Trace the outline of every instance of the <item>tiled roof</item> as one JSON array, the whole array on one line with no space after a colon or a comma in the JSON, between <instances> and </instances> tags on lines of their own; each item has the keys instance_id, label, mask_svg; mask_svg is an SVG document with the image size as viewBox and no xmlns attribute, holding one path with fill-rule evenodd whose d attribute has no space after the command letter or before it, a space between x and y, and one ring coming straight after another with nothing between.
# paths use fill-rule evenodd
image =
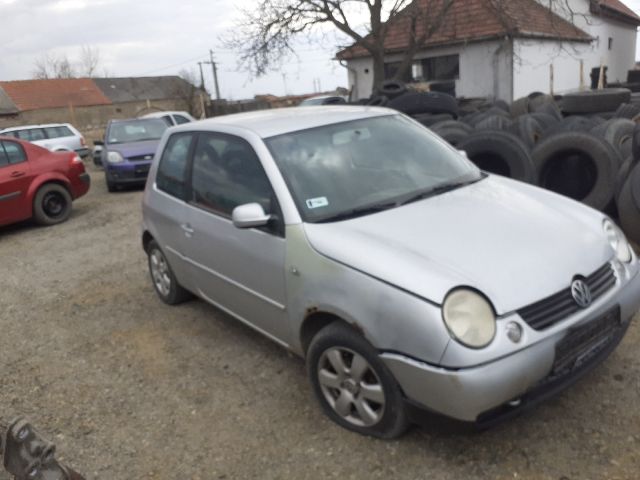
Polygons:
<instances>
[{"instance_id":1,"label":"tiled roof","mask_svg":"<svg viewBox=\"0 0 640 480\"><path fill-rule=\"evenodd\" d=\"M0 82L0 86L16 107L21 111L35 110L40 109L66 107L70 105L76 106L106 105L111 104L110 100L98 89L93 80L86 78L78 79L57 79L31 80Z\"/></svg>"},{"instance_id":2,"label":"tiled roof","mask_svg":"<svg viewBox=\"0 0 640 480\"><path fill-rule=\"evenodd\" d=\"M427 41L425 47L430 47L498 38L508 35L515 37L544 38L579 41L590 41L591 37L586 33L554 13L534 0L510 0L499 3L500 8L496 8L497 2L493 0L454 0L439 28ZM385 43L385 48L388 53L405 50L409 42L409 18L399 14L389 27ZM337 53L339 60L369 55L368 51L355 44ZM444 0L418 0L422 9L429 9L439 12ZM418 25L418 36L424 31L424 25Z\"/></svg>"},{"instance_id":3,"label":"tiled roof","mask_svg":"<svg viewBox=\"0 0 640 480\"><path fill-rule=\"evenodd\" d=\"M191 88L190 84L180 77L176 76L163 76L161 77L134 77L112 78L96 78L94 81L107 98L108 97L113 103L118 103L134 101L158 100L174 98L178 98Z\"/></svg>"},{"instance_id":4,"label":"tiled roof","mask_svg":"<svg viewBox=\"0 0 640 480\"><path fill-rule=\"evenodd\" d=\"M598 3L600 8L600 12L594 12L597 13L607 14L613 18L631 23L635 25L640 25L640 17L622 2L618 0L599 0Z\"/></svg>"},{"instance_id":5,"label":"tiled roof","mask_svg":"<svg viewBox=\"0 0 640 480\"><path fill-rule=\"evenodd\" d=\"M12 101L10 97L9 97L0 86L0 115L10 115L17 114L19 111L16 106Z\"/></svg>"}]
</instances>

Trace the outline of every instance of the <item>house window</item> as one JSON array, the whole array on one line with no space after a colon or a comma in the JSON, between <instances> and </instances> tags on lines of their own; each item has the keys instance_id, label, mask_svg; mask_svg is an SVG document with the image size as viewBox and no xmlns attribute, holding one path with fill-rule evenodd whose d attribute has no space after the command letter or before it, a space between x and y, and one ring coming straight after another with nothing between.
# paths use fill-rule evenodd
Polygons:
<instances>
[{"instance_id":1,"label":"house window","mask_svg":"<svg viewBox=\"0 0 640 480\"><path fill-rule=\"evenodd\" d=\"M611 50L612 50L613 44L613 38L611 37L609 37L608 42L608 49Z\"/></svg>"},{"instance_id":2,"label":"house window","mask_svg":"<svg viewBox=\"0 0 640 480\"><path fill-rule=\"evenodd\" d=\"M406 82L415 81L438 81L455 80L459 78L459 55L448 55L446 56L433 57L415 61L411 67L401 79ZM394 77L402 62L391 62L385 64L385 78L390 79Z\"/></svg>"}]
</instances>

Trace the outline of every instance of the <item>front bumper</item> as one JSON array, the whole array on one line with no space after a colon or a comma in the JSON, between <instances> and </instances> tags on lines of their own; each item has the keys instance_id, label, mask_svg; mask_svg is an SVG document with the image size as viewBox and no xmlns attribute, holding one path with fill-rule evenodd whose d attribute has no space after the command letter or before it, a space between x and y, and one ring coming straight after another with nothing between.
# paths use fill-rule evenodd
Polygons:
<instances>
[{"instance_id":1,"label":"front bumper","mask_svg":"<svg viewBox=\"0 0 640 480\"><path fill-rule=\"evenodd\" d=\"M113 184L145 184L151 166L151 162L138 162L136 163L129 163L117 164L117 166L109 165L105 168L105 174L109 182Z\"/></svg>"},{"instance_id":2,"label":"front bumper","mask_svg":"<svg viewBox=\"0 0 640 480\"><path fill-rule=\"evenodd\" d=\"M635 275L621 286L617 285L611 293L589 311L585 319L576 322L566 321L566 328L555 330L554 333L507 356L470 368L449 369L432 365L394 353L384 353L380 356L393 374L411 403L436 413L462 421L483 423L529 403L535 403L565 388L589 370L606 359L623 337L631 319L640 307L640 275L635 268ZM619 327L614 331L596 354L563 376L556 375L556 352L560 343L578 328L587 328L612 311L619 312Z\"/></svg>"}]
</instances>

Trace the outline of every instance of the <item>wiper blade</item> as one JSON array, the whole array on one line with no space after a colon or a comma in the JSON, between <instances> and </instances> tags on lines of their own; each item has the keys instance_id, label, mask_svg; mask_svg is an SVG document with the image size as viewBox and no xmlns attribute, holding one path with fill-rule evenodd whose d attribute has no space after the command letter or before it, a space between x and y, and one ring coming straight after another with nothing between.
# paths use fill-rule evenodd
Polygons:
<instances>
[{"instance_id":1,"label":"wiper blade","mask_svg":"<svg viewBox=\"0 0 640 480\"><path fill-rule=\"evenodd\" d=\"M452 191L477 182L485 177L481 177L468 181L447 183L427 190L416 194L400 202L399 205L404 205L412 203L431 197L435 196Z\"/></svg>"},{"instance_id":2,"label":"wiper blade","mask_svg":"<svg viewBox=\"0 0 640 480\"><path fill-rule=\"evenodd\" d=\"M360 207L345 211L319 221L318 223L324 223L345 220L383 211L399 206L399 202L387 202L378 204Z\"/></svg>"}]
</instances>

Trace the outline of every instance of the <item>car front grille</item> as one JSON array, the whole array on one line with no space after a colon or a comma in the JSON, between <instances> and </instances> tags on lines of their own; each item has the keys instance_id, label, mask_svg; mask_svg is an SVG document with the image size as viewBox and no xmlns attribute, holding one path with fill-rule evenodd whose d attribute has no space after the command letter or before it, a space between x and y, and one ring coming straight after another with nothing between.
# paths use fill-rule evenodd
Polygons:
<instances>
[{"instance_id":1,"label":"car front grille","mask_svg":"<svg viewBox=\"0 0 640 480\"><path fill-rule=\"evenodd\" d=\"M574 299L571 292L571 287L567 288L553 295L519 310L517 312L528 325L537 330L548 328L572 314L580 310L580 308ZM595 272L584 279L591 291L593 301L602 296L615 285L616 281L615 275L611 263L607 263Z\"/></svg>"},{"instance_id":2,"label":"car front grille","mask_svg":"<svg viewBox=\"0 0 640 480\"><path fill-rule=\"evenodd\" d=\"M132 162L143 161L150 161L154 158L152 154L147 154L145 155L141 155L129 157L127 157L127 160Z\"/></svg>"}]
</instances>

